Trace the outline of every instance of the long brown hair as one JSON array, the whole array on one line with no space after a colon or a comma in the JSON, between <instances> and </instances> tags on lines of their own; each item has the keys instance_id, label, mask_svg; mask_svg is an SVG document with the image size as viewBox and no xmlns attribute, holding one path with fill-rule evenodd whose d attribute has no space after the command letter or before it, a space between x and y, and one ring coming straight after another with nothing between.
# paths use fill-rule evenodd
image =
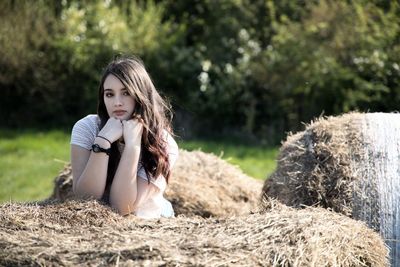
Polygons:
<instances>
[{"instance_id":1,"label":"long brown hair","mask_svg":"<svg viewBox=\"0 0 400 267\"><path fill-rule=\"evenodd\" d=\"M98 92L98 115L100 119L100 130L104 127L109 117L104 101L104 83L107 76L111 74L117 77L135 100L135 107L131 118L138 118L143 124L143 130L141 146L141 161L149 180L151 176L156 179L162 174L168 182L170 175L170 168L166 148L167 142L165 130L170 134L173 134L171 126L172 113L170 107L164 99L160 96L155 87L141 60L136 57L121 57L113 60L106 68L103 73ZM112 143L107 175L106 192L110 187L118 165L121 155L119 151L117 142Z\"/></svg>"}]
</instances>

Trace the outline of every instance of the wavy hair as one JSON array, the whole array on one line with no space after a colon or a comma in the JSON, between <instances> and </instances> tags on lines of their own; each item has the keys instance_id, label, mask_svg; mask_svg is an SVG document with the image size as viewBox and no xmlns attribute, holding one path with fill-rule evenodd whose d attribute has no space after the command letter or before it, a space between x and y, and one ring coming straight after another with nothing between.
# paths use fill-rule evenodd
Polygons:
<instances>
[{"instance_id":1,"label":"wavy hair","mask_svg":"<svg viewBox=\"0 0 400 267\"><path fill-rule=\"evenodd\" d=\"M103 73L100 83L98 93L98 105L97 112L100 119L100 130L104 127L109 117L104 100L104 83L106 78L111 74L117 77L135 100L135 106L132 117L140 120L143 125L143 131L141 143L141 161L149 180L151 176L156 179L162 174L168 182L170 175L170 168L166 148L167 142L165 130L172 135L173 133L171 126L172 113L169 105L160 95L157 91L142 61L136 57L123 57L115 59L107 65ZM108 167L106 189L109 189L113 180L121 155L119 151L117 142L114 142L111 147L111 152Z\"/></svg>"}]
</instances>

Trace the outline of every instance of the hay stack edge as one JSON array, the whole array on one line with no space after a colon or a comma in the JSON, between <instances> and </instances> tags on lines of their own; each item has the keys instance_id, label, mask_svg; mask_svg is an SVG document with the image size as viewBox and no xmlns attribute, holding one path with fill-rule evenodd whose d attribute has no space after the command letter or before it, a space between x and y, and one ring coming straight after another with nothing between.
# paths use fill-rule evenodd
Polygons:
<instances>
[{"instance_id":1,"label":"hay stack edge","mask_svg":"<svg viewBox=\"0 0 400 267\"><path fill-rule=\"evenodd\" d=\"M66 167L57 178L53 196L45 201L26 203L7 203L0 206L0 266L20 266L24 265L49 266L220 266L388 266L388 250L381 237L363 223L333 212L321 208L293 209L267 197L260 202L262 183L244 175L239 169L214 156L200 152L181 151L179 163L176 165L166 197L171 200L178 215L176 218L151 220L142 220L132 215L121 217L110 208L95 200L82 201L72 199L70 167Z\"/></svg>"},{"instance_id":2,"label":"hay stack edge","mask_svg":"<svg viewBox=\"0 0 400 267\"><path fill-rule=\"evenodd\" d=\"M187 217L182 215L173 219L141 220L133 216L121 217L112 211L108 206L104 206L95 201L78 202L73 200L64 202L48 201L39 203L23 204L8 203L0 206L0 266L110 266L250 266L388 266L386 248L380 236L361 223L339 214L316 208L298 210L278 204L270 204L267 211L252 214L217 218Z\"/></svg>"},{"instance_id":3,"label":"hay stack edge","mask_svg":"<svg viewBox=\"0 0 400 267\"><path fill-rule=\"evenodd\" d=\"M276 171L264 182L263 193L265 197L272 197L291 207L316 206L330 209L355 219L364 221L370 227L380 233L390 248L390 256L393 267L400 262L400 147L400 114L394 113L351 113L336 117L321 118L308 125L304 131L289 136L281 148Z\"/></svg>"}]
</instances>

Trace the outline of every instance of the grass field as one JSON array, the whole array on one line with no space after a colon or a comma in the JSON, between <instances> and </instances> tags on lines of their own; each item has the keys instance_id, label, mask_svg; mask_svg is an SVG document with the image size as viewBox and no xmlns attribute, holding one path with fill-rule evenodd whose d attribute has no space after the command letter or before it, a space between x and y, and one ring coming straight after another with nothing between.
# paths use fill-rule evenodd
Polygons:
<instances>
[{"instance_id":1,"label":"grass field","mask_svg":"<svg viewBox=\"0 0 400 267\"><path fill-rule=\"evenodd\" d=\"M55 130L45 132L41 131L23 130L25 131L0 130L0 203L8 201L24 201L44 199L51 194L53 187L53 179L69 160L69 150L69 133ZM279 148L273 147L262 147L241 145L236 143L223 141L206 141L202 140L178 141L179 147L188 150L194 150L199 149L204 152L214 153L232 164L237 165L248 175L256 178L263 179L269 175L274 169L276 164L275 159Z\"/></svg>"}]
</instances>

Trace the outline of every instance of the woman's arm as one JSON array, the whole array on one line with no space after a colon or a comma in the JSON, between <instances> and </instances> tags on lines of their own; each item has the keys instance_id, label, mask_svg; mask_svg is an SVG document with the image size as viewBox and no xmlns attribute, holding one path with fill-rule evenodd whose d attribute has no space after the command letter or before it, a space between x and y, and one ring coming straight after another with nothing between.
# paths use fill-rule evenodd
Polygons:
<instances>
[{"instance_id":1,"label":"woman's arm","mask_svg":"<svg viewBox=\"0 0 400 267\"><path fill-rule=\"evenodd\" d=\"M109 156L105 153L95 153L76 145L71 145L71 160L73 179L73 190L76 195L81 196L92 196L99 200L103 196L106 184L107 172ZM109 148L110 144L105 140L97 137L94 142L104 148Z\"/></svg>"},{"instance_id":2,"label":"woman's arm","mask_svg":"<svg viewBox=\"0 0 400 267\"><path fill-rule=\"evenodd\" d=\"M110 191L110 202L112 206L118 210L120 214L125 215L135 211L135 205L138 195L146 194L146 188L142 188L138 191L137 175L138 165L141 149L141 140L143 129L143 125L135 119L133 120L123 121L123 134L125 143L125 147L120 160Z\"/></svg>"},{"instance_id":3,"label":"woman's arm","mask_svg":"<svg viewBox=\"0 0 400 267\"><path fill-rule=\"evenodd\" d=\"M159 189L151 183L148 183L147 180L137 176L138 164L140 153L140 146L134 147L125 146L124 151L122 154L120 162L114 178L110 193L110 202L113 207L116 208L121 215L126 215L133 212L142 204L146 201L151 194Z\"/></svg>"},{"instance_id":4,"label":"woman's arm","mask_svg":"<svg viewBox=\"0 0 400 267\"><path fill-rule=\"evenodd\" d=\"M109 156L105 153L95 153L76 145L71 145L71 161L73 177L73 189L74 193L80 196L92 196L99 200L103 196L106 184L108 164ZM93 142L97 144L101 147L107 149L111 147L111 143L115 141L122 136L122 126L121 121L111 117L98 135L110 140L109 142L102 138L96 137ZM80 134L85 134L85 130L84 132Z\"/></svg>"},{"instance_id":5,"label":"woman's arm","mask_svg":"<svg viewBox=\"0 0 400 267\"><path fill-rule=\"evenodd\" d=\"M164 190L166 185L165 178L161 177L157 179L152 179L151 183L148 182L146 174L137 170L138 166L138 157L136 162L135 158L133 166L130 158L127 162L132 166L131 172L130 176L121 177L118 181L115 176L113 187L116 190L110 193L113 197L112 204L118 209L120 213L124 215L135 211L148 200L149 197L160 190ZM168 145L167 148L169 159L171 170L175 163L179 153L177 144L169 133L166 137ZM137 143L136 151L140 151L140 143ZM129 153L128 152L124 155L128 157ZM142 174L144 177L136 176ZM121 171L121 175L125 172ZM117 181L119 184L117 189ZM135 152L139 154L141 152Z\"/></svg>"},{"instance_id":6,"label":"woman's arm","mask_svg":"<svg viewBox=\"0 0 400 267\"><path fill-rule=\"evenodd\" d=\"M137 180L137 172L138 164L140 153L140 147L133 147L126 144L123 152L116 172L113 181L110 192L110 200L111 206L117 209L121 215L125 215L130 213L134 211L135 207L134 206L138 193Z\"/></svg>"},{"instance_id":7,"label":"woman's arm","mask_svg":"<svg viewBox=\"0 0 400 267\"><path fill-rule=\"evenodd\" d=\"M140 206L147 201L148 197L160 189L154 183L148 183L147 179L137 176L138 170L138 165L141 149L142 124L135 120L132 120L123 122L123 131L125 143L125 147L111 187L110 196L110 202L112 206L118 210L121 215L125 215L133 212ZM168 138L170 168L172 168L178 155L178 148L175 141L170 135Z\"/></svg>"}]
</instances>

